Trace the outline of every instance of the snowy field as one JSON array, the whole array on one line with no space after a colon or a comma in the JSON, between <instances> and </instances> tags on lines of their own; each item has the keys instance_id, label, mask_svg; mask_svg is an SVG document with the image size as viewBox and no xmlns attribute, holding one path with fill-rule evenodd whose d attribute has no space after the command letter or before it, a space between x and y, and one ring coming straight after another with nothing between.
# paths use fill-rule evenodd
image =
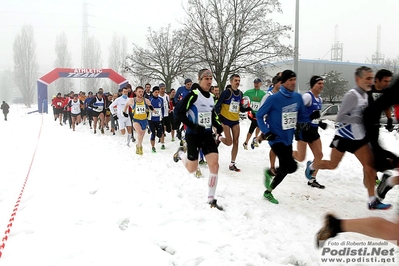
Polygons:
<instances>
[{"instance_id":1,"label":"snowy field","mask_svg":"<svg viewBox=\"0 0 399 266\"><path fill-rule=\"evenodd\" d=\"M228 170L231 147L220 145L220 162L219 181L216 194L219 203L224 207L225 211L210 208L206 203L208 171L206 166L202 167L204 178L196 178L188 174L180 162L175 164L171 158L179 144L171 141L170 133L165 140L166 150L160 150L155 154L150 152L149 134L145 136L143 157L135 154L135 143L128 148L125 144L125 138L118 133L115 137L109 132L94 135L88 126L79 125L75 132L54 122L53 115L27 114L28 109L18 105L11 105L9 121L0 120L1 158L0 197L0 232L6 229L25 180L26 184L0 261L1 266L37 265L44 266L89 265L210 266L307 265L320 265L319 251L315 247L314 237L322 224L322 218L326 212L332 212L341 218L356 218L370 216L377 216L393 220L397 218L399 190L395 187L387 196L385 202L392 203L394 207L386 211L371 211L367 209L367 193L362 181L363 177L361 165L352 154L346 154L336 170L319 172L318 181L326 186L325 191L309 187L304 176L305 161L300 163L297 172L288 176L273 193L280 203L276 206L263 198L263 169L269 165L268 157L269 147L266 142L254 150L244 150L242 146L249 126L249 121L242 121L239 152L236 162L242 172L236 173ZM399 135L395 132L390 133L381 128L381 141L392 151L399 153ZM328 158L330 151L329 145L334 133L333 124L329 122L329 129L320 132L322 138L324 157ZM371 239L358 234L343 234L336 239L366 240ZM308 149L307 160L312 158Z\"/></svg>"}]
</instances>

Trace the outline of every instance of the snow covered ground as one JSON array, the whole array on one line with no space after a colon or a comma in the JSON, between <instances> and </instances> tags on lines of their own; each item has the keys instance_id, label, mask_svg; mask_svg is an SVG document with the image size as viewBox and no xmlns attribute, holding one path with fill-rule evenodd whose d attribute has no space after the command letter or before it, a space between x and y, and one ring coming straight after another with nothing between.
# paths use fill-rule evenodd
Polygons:
<instances>
[{"instance_id":1,"label":"snow covered ground","mask_svg":"<svg viewBox=\"0 0 399 266\"><path fill-rule=\"evenodd\" d=\"M304 176L305 161L300 163L297 172L288 176L272 194L281 202L277 206L263 199L263 170L268 164L269 147L266 142L254 150L244 150L242 146L249 126L249 121L242 121L240 143L237 165L243 171L236 173L228 170L231 147L220 145L220 162L219 181L216 194L219 202L224 208L224 212L212 209L206 204L208 171L206 166L201 168L205 178L198 179L188 174L180 162L175 164L171 158L179 144L171 141L170 133L166 139L166 150L160 150L155 154L150 152L149 135L145 135L144 156L135 155L135 143L128 148L122 135L112 136L110 132L94 135L88 126L79 125L75 132L53 120L52 114L42 115L37 113L26 115L27 109L18 105L12 105L7 123L0 118L1 160L0 195L0 235L6 229L25 180L26 184L0 261L1 266L39 265L43 266L86 265L182 265L186 266L241 265L251 266L264 265L320 265L319 251L315 247L314 236L321 226L323 214L330 211L342 218L377 216L393 220L397 217L399 192L396 187L388 194L385 202L393 203L394 207L386 211L368 211L367 206L367 193L362 181L363 177L361 165L352 154L346 154L336 170L319 172L318 181L326 186L325 191L309 187ZM396 132L390 133L381 128L381 139L393 152L398 152L399 136ZM321 133L325 158L330 154L329 145L334 133L333 124L329 123L329 128ZM362 240L370 238L357 234L343 234L338 239ZM309 149L307 159L312 159Z\"/></svg>"}]
</instances>

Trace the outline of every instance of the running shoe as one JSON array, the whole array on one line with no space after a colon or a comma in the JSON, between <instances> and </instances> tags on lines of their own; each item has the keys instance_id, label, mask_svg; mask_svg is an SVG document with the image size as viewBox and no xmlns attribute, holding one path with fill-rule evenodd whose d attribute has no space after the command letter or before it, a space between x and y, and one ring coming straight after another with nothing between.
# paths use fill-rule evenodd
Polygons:
<instances>
[{"instance_id":1,"label":"running shoe","mask_svg":"<svg viewBox=\"0 0 399 266\"><path fill-rule=\"evenodd\" d=\"M266 190L263 195L266 199L272 203L277 204L279 204L278 200L274 198L274 197L270 191Z\"/></svg>"}]
</instances>

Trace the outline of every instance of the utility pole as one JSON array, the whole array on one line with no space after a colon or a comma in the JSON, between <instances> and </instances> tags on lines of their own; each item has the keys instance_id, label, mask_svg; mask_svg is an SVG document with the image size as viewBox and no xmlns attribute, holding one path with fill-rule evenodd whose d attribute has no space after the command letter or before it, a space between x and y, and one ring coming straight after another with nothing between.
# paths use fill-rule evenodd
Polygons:
<instances>
[{"instance_id":1,"label":"utility pole","mask_svg":"<svg viewBox=\"0 0 399 266\"><path fill-rule=\"evenodd\" d=\"M299 0L296 0L296 4L295 21L295 35L294 54L294 72L298 75L299 56ZM296 90L299 91L298 84L299 84L297 81Z\"/></svg>"}]
</instances>

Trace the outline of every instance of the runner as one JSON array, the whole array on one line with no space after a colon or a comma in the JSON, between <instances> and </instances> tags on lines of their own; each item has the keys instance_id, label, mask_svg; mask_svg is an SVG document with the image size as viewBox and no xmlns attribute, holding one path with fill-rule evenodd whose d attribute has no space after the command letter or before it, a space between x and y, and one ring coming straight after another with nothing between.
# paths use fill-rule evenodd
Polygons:
<instances>
[{"instance_id":1,"label":"runner","mask_svg":"<svg viewBox=\"0 0 399 266\"><path fill-rule=\"evenodd\" d=\"M82 91L81 90L79 97L79 99L82 103L83 101L83 105L81 107L81 116L83 123L84 126L86 124L87 112L85 109L84 101L85 103L85 101L87 97L86 98L86 93Z\"/></svg>"},{"instance_id":2,"label":"runner","mask_svg":"<svg viewBox=\"0 0 399 266\"><path fill-rule=\"evenodd\" d=\"M153 111L155 109L151 105L149 100L144 97L144 89L142 86L138 86L135 91L136 97L134 98L129 98L124 109L123 114L125 117L129 117L128 113L126 113L129 107L131 107L133 116L133 127L137 133L137 137L136 154L143 155L143 148L142 144L148 121L147 119L149 110Z\"/></svg>"},{"instance_id":3,"label":"runner","mask_svg":"<svg viewBox=\"0 0 399 266\"><path fill-rule=\"evenodd\" d=\"M211 208L224 209L218 205L215 197L215 193L218 181L219 159L217 146L213 137L212 126L216 127L219 134L224 130L218 121L218 117L214 111L214 100L210 92L210 87L212 83L212 71L205 69L201 69L198 74L199 84L195 83L192 87L192 91L182 100L183 102L177 110L179 118L187 127L186 131L187 151L185 155L183 148L179 147L178 151L174 154L173 158L175 162L182 161L189 173L194 173L198 168L198 157L199 149L202 149L205 157L208 163L209 170L208 191L208 203Z\"/></svg>"},{"instance_id":4,"label":"runner","mask_svg":"<svg viewBox=\"0 0 399 266\"><path fill-rule=\"evenodd\" d=\"M88 92L88 96L85 100L84 103L84 108L86 111L86 112L89 122L90 129L92 129L93 113L93 111L91 107L89 106L91 102L93 99L93 92L89 91L91 92Z\"/></svg>"},{"instance_id":5,"label":"runner","mask_svg":"<svg viewBox=\"0 0 399 266\"><path fill-rule=\"evenodd\" d=\"M163 150L165 149L164 140L164 131L162 121L164 114L165 114L164 101L162 97L159 97L159 89L161 89L157 86L154 86L152 91L152 95L149 100L150 101L150 105L154 107L154 110L150 111L148 117L148 125L151 132L150 141L151 146L153 154L154 153L156 153L155 142L155 136L156 136L161 139L161 143L162 143L161 149Z\"/></svg>"},{"instance_id":6,"label":"runner","mask_svg":"<svg viewBox=\"0 0 399 266\"><path fill-rule=\"evenodd\" d=\"M89 105L92 109L92 113L94 124L93 122L94 134L96 134L97 123L98 119L100 119L100 123L99 127L101 131L102 134L104 134L104 129L103 129L105 118L104 120L104 115L105 101L103 97L103 93L99 90L96 95L92 100Z\"/></svg>"},{"instance_id":7,"label":"runner","mask_svg":"<svg viewBox=\"0 0 399 266\"><path fill-rule=\"evenodd\" d=\"M266 94L267 93L262 90L261 91L262 82L260 78L256 78L254 81L254 88L246 91L244 94L244 98L245 96L249 97L250 101L251 111L248 111L248 117L251 122L247 135L245 142L243 144L244 149L248 150L248 142L250 139L255 129L256 129L255 133L255 137L253 139L251 146L257 147L258 145L256 138L256 136L258 136L260 131L258 125L257 126L256 114L260 106L261 101Z\"/></svg>"},{"instance_id":8,"label":"runner","mask_svg":"<svg viewBox=\"0 0 399 266\"><path fill-rule=\"evenodd\" d=\"M175 140L175 130L179 129L177 128L175 124L174 113L174 105L173 103L176 92L173 88L170 90L169 99L170 97L169 104L169 114L168 116L170 120L171 128L171 134L172 140L170 141L174 142Z\"/></svg>"},{"instance_id":9,"label":"runner","mask_svg":"<svg viewBox=\"0 0 399 266\"><path fill-rule=\"evenodd\" d=\"M236 159L238 152L238 146L240 131L239 118L239 113L248 111L252 110L248 107L244 107L241 103L243 96L242 92L239 89L240 81L240 77L237 73L230 76L230 86L227 86L225 90L221 94L219 99L215 106L215 110L220 117L220 120L222 124L225 137L219 136L217 140L219 142L223 142L227 147L232 145L231 156L231 161L229 166L229 170L237 172L241 171L236 165Z\"/></svg>"},{"instance_id":10,"label":"runner","mask_svg":"<svg viewBox=\"0 0 399 266\"><path fill-rule=\"evenodd\" d=\"M115 133L118 129L117 124L118 116L115 120L114 115L114 113L117 114L118 112L117 108L116 106L112 108L114 112L113 113L111 110L111 105L118 97L122 95L122 91L121 90L121 95L117 94L119 93L114 93L112 96L112 100L110 102L110 106L109 106L111 114L111 131L113 135L117 134ZM128 141L130 141L129 139Z\"/></svg>"},{"instance_id":11,"label":"runner","mask_svg":"<svg viewBox=\"0 0 399 266\"><path fill-rule=\"evenodd\" d=\"M62 118L65 104L65 100L61 95L61 93L57 93L57 96L52 100L52 104L55 108L54 107L55 114L54 112L55 121L59 118L60 125L63 126L63 122Z\"/></svg>"},{"instance_id":12,"label":"runner","mask_svg":"<svg viewBox=\"0 0 399 266\"><path fill-rule=\"evenodd\" d=\"M72 130L75 131L75 123L76 125L81 123L81 106L83 106L83 102L78 98L79 96L78 94L74 94L73 99L69 101L68 106L70 108L71 116Z\"/></svg>"},{"instance_id":13,"label":"runner","mask_svg":"<svg viewBox=\"0 0 399 266\"><path fill-rule=\"evenodd\" d=\"M130 147L130 142L132 134L132 122L129 116L125 117L123 114L129 100L134 98L128 98L128 90L125 86L122 90L122 95L114 100L111 104L110 106L110 110L112 114L114 120L118 122L118 127L122 135L126 134L126 129L128 133L127 136L126 145Z\"/></svg>"},{"instance_id":14,"label":"runner","mask_svg":"<svg viewBox=\"0 0 399 266\"><path fill-rule=\"evenodd\" d=\"M368 207L370 210L379 209L383 210L391 208L391 204L384 204L374 194L376 170L374 168L373 155L366 136L365 126L363 123L363 110L368 106L368 98L367 91L370 91L373 83L373 72L371 68L363 66L356 69L355 75L356 83L356 87L348 91L343 98L342 104L337 117L338 126L331 144L331 151L330 160L321 160L315 161L307 166L307 176L312 175L313 171L320 169L335 169L344 156L345 152L349 152L354 154L362 165L364 176L363 182L367 190L369 199L368 202Z\"/></svg>"},{"instance_id":15,"label":"runner","mask_svg":"<svg viewBox=\"0 0 399 266\"><path fill-rule=\"evenodd\" d=\"M164 128L163 133L164 131L163 137L163 142L166 134L166 132L171 133L172 129L172 127L170 119L170 113L169 104L170 100L169 95L166 94L165 91L166 88L164 83L161 83L159 86L159 98L160 96L163 100L164 108L164 115L162 119L162 123ZM163 143L161 139L161 141L164 145L164 141ZM171 136L174 137L174 136L175 135Z\"/></svg>"},{"instance_id":16,"label":"runner","mask_svg":"<svg viewBox=\"0 0 399 266\"><path fill-rule=\"evenodd\" d=\"M261 101L261 106L262 106L268 97L276 93L280 90L281 82L281 76L274 76L272 80L272 89L268 91ZM266 169L267 173L268 174L274 177L276 174L276 166L275 168L276 155L273 151L273 149L270 149L269 154L270 169ZM257 142L262 141L262 137L260 133L257 138ZM254 149L255 145L251 145L251 148ZM263 118L266 119L266 118L267 117Z\"/></svg>"},{"instance_id":17,"label":"runner","mask_svg":"<svg viewBox=\"0 0 399 266\"><path fill-rule=\"evenodd\" d=\"M298 123L296 128L295 137L297 141L297 150L293 152L294 159L302 163L306 156L307 145L311 149L315 161L320 161L323 157L321 140L318 131L318 126L326 130L327 124L319 120L321 115L320 112L322 105L322 100L320 96L324 87L324 81L322 77L318 76L313 76L310 80L310 90L302 95L303 100L306 108L307 114L312 122L308 123ZM305 176L307 177L309 186L321 189L325 189L325 186L320 184L316 181L317 170L312 172L305 172ZM307 164L312 163L309 160Z\"/></svg>"},{"instance_id":18,"label":"runner","mask_svg":"<svg viewBox=\"0 0 399 266\"><path fill-rule=\"evenodd\" d=\"M274 198L272 192L283 180L287 174L294 173L297 168L297 164L293 157L293 151L292 147L293 137L295 130L295 126L297 122L305 122L309 121L301 95L295 91L296 81L296 74L290 70L284 70L281 76L281 84L279 92L269 97L257 112L258 125L262 132L262 136L259 140L268 140L270 146L279 159L279 168L277 168L275 177L273 179L265 170L265 184L266 190L263 195L268 200L272 203L279 204L278 200ZM267 124L263 119L267 114Z\"/></svg>"}]
</instances>

